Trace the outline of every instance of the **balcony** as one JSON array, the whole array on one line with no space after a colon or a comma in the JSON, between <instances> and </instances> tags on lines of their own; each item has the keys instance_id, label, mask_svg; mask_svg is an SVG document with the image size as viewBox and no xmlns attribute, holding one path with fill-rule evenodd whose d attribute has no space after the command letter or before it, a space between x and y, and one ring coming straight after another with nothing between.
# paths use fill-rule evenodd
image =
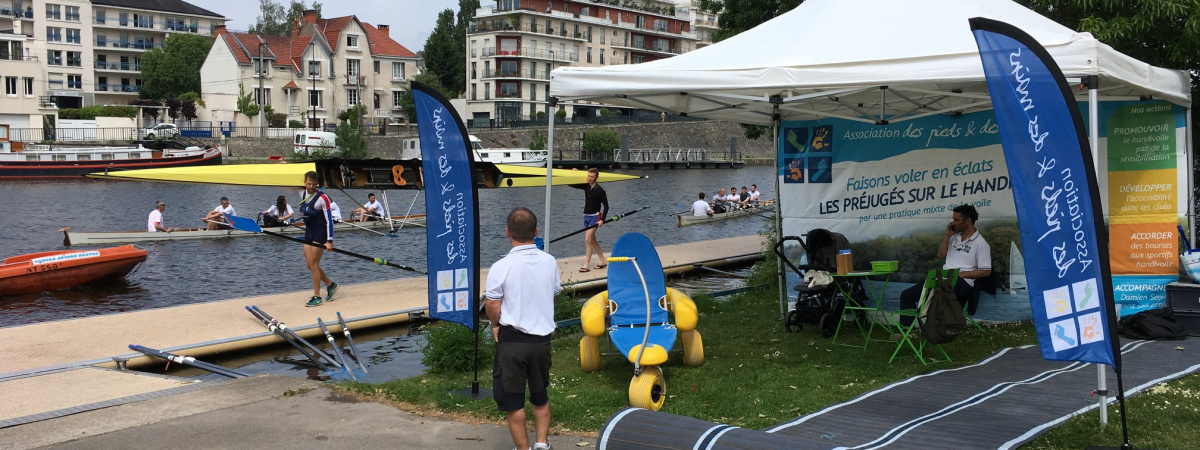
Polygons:
<instances>
[{"instance_id":1,"label":"balcony","mask_svg":"<svg viewBox=\"0 0 1200 450\"><path fill-rule=\"evenodd\" d=\"M671 18L676 18L676 8L672 6L646 5L636 4L632 2L623 2L619 0L591 0L592 4L615 10L623 10L655 15ZM535 10L531 1L521 1L508 5L503 5L495 7L481 8L477 10L476 16L495 13L505 13L518 11L543 12L544 10Z\"/></svg>"},{"instance_id":2,"label":"balcony","mask_svg":"<svg viewBox=\"0 0 1200 450\"><path fill-rule=\"evenodd\" d=\"M95 62L95 69L105 71L140 71L140 64L132 63L104 62Z\"/></svg>"},{"instance_id":3,"label":"balcony","mask_svg":"<svg viewBox=\"0 0 1200 450\"><path fill-rule=\"evenodd\" d=\"M139 92L141 85L98 83L95 86L95 92L105 92L121 94L135 94Z\"/></svg>"},{"instance_id":4,"label":"balcony","mask_svg":"<svg viewBox=\"0 0 1200 450\"><path fill-rule=\"evenodd\" d=\"M189 25L183 22L179 21L168 21L163 23L163 29L167 31L198 33L200 29L198 25Z\"/></svg>"},{"instance_id":5,"label":"balcony","mask_svg":"<svg viewBox=\"0 0 1200 450\"><path fill-rule=\"evenodd\" d=\"M549 80L548 74L544 71L512 70L486 70L483 75L483 79L491 79L495 78L504 79L520 79L543 80Z\"/></svg>"},{"instance_id":6,"label":"balcony","mask_svg":"<svg viewBox=\"0 0 1200 450\"><path fill-rule=\"evenodd\" d=\"M136 41L112 41L112 48L123 50L136 51L141 51L154 48L161 48L163 44L154 42Z\"/></svg>"},{"instance_id":7,"label":"balcony","mask_svg":"<svg viewBox=\"0 0 1200 450\"><path fill-rule=\"evenodd\" d=\"M634 43L635 44L628 44L624 42L619 43L615 42L611 44L613 48L628 50L636 52L651 53L656 54L673 56L681 53L679 49L665 46L657 46Z\"/></svg>"},{"instance_id":8,"label":"balcony","mask_svg":"<svg viewBox=\"0 0 1200 450\"><path fill-rule=\"evenodd\" d=\"M358 86L365 85L365 76L356 74L348 74L344 76L345 85L351 85Z\"/></svg>"},{"instance_id":9,"label":"balcony","mask_svg":"<svg viewBox=\"0 0 1200 450\"><path fill-rule=\"evenodd\" d=\"M562 38L580 41L585 41L587 38L586 33L581 32L577 33L572 30L563 29L549 28L535 24L519 23L515 25L511 24L506 21L486 22L482 21L471 26L467 34L493 33L499 34L516 33L531 33L546 36L554 36Z\"/></svg>"},{"instance_id":10,"label":"balcony","mask_svg":"<svg viewBox=\"0 0 1200 450\"><path fill-rule=\"evenodd\" d=\"M568 53L556 52L552 50L523 48L508 50L498 50L494 48L487 48L482 50L482 57L516 57L540 59L547 60L565 62L578 62L579 58L577 53Z\"/></svg>"}]
</instances>

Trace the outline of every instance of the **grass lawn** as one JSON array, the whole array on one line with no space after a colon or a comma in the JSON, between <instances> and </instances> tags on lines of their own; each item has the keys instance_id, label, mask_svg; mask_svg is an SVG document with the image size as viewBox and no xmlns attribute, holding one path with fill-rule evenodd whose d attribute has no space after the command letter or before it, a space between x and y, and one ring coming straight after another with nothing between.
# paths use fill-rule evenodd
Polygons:
<instances>
[{"instance_id":1,"label":"grass lawn","mask_svg":"<svg viewBox=\"0 0 1200 450\"><path fill-rule=\"evenodd\" d=\"M873 341L867 349L832 344L812 325L793 335L785 332L778 317L777 293L771 289L736 295L726 301L697 298L701 313L698 329L702 334L707 362L697 369L682 365L682 354L674 354L664 367L668 397L661 411L758 430L846 400L886 384L926 372L971 364L1005 347L1037 343L1031 323L988 325L986 334L973 329L945 347L955 362L923 365L910 355L887 365L894 343ZM582 334L577 326L560 330L554 344L551 394L554 432L593 435L613 413L627 406L632 365L621 357L602 357L602 369L592 374L580 371L578 343ZM1134 442L1139 448L1182 449L1197 448L1200 434L1200 377L1192 376L1159 387L1130 401ZM469 386L472 376L470 372L426 375L376 385L347 383L342 388L420 412L442 414L461 420L503 424L504 416L490 399L473 401L446 393ZM1030 449L1081 449L1086 445L1115 445L1120 442L1119 416L1110 408L1112 424L1097 437L1097 412L1073 419L1034 442ZM491 387L490 358L480 372L481 387ZM852 334L846 342L861 342L861 337ZM574 313L559 309L560 319ZM611 351L602 343L601 351Z\"/></svg>"}]
</instances>

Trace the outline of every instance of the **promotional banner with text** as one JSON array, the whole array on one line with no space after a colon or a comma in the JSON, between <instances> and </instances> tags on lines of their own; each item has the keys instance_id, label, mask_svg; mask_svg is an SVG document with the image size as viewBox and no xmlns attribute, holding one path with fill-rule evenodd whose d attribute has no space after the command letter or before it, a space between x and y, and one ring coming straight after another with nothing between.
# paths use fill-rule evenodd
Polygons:
<instances>
[{"instance_id":1,"label":"promotional banner with text","mask_svg":"<svg viewBox=\"0 0 1200 450\"><path fill-rule=\"evenodd\" d=\"M1011 187L993 111L958 115L936 115L885 125L838 119L782 123L779 132L779 176L784 235L801 235L817 227L842 233L853 243L871 253L886 247L879 255L901 260L900 272L922 272L941 261L905 261L906 246L936 247L955 206L971 203L980 213L979 225L989 243L1004 288L1022 285L1007 273L1023 270L1009 265L1010 248L1021 248ZM1165 284L1178 279L1178 239L1173 230L1186 216L1187 163L1185 155L1185 115L1183 108L1161 101L1143 102L1104 102L1100 104L1099 180L1105 217L1109 224L1111 261L1116 300L1121 316L1165 305ZM870 263L856 256L856 267ZM1086 101L1078 104L1087 119Z\"/></svg>"}]
</instances>

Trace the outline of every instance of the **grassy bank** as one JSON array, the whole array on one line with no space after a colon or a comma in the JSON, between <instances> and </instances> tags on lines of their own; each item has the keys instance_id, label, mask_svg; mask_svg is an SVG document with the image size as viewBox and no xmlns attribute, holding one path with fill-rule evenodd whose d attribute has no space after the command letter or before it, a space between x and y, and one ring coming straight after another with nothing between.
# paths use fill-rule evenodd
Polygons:
<instances>
[{"instance_id":1,"label":"grassy bank","mask_svg":"<svg viewBox=\"0 0 1200 450\"><path fill-rule=\"evenodd\" d=\"M699 329L704 339L706 363L697 369L684 366L676 353L664 368L669 397L661 411L754 429L761 429L850 399L883 385L927 372L974 363L1001 348L1036 343L1033 327L1028 323L992 325L984 333L974 329L945 347L955 362L925 366L910 355L887 365L894 343L873 341L867 349L834 344L820 336L816 327L807 327L795 334L786 334L778 318L778 304L775 290L762 290L734 296L726 301L698 298L701 314ZM579 369L579 328L564 329L554 341L551 395L555 432L582 434L595 433L612 414L628 405L627 392L633 366L620 357L604 357L600 372L586 374ZM1136 443L1162 449L1191 449L1200 438L1200 419L1200 378L1191 376L1131 400L1132 425L1140 428L1134 436L1167 435L1152 441L1143 440ZM472 401L446 392L470 386L470 372L420 376L376 385L346 384L343 388L416 411L448 415L459 420L500 423L504 420L491 400ZM1111 426L1097 437L1095 413L1072 420L1038 440L1034 449L1082 448L1086 444L1118 444L1120 427ZM490 360L480 373L482 387L490 387ZM861 343L859 336L851 334L848 343ZM570 301L559 301L561 310ZM573 313L560 311L560 318Z\"/></svg>"}]
</instances>

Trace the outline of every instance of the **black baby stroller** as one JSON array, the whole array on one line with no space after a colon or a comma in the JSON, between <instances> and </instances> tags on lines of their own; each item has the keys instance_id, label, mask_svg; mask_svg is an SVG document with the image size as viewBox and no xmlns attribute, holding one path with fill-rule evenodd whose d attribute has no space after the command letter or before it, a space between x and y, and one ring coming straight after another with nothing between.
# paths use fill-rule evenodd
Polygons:
<instances>
[{"instance_id":1,"label":"black baby stroller","mask_svg":"<svg viewBox=\"0 0 1200 450\"><path fill-rule=\"evenodd\" d=\"M786 316L785 327L788 332L797 332L806 324L819 326L823 337L833 337L848 301L857 306L865 304L868 297L864 288L856 279L844 280L829 277L828 274L836 273L836 256L839 250L850 248L844 235L824 229L812 229L805 236L808 241L796 236L785 236L774 246L774 251L788 267L801 276L804 281L793 288L798 292L794 307ZM801 255L794 251L797 244L807 258L807 264L797 265L789 258L789 254L798 259ZM855 310L855 321L865 322L865 314ZM851 294L847 300L836 283L842 283L843 290Z\"/></svg>"}]
</instances>

